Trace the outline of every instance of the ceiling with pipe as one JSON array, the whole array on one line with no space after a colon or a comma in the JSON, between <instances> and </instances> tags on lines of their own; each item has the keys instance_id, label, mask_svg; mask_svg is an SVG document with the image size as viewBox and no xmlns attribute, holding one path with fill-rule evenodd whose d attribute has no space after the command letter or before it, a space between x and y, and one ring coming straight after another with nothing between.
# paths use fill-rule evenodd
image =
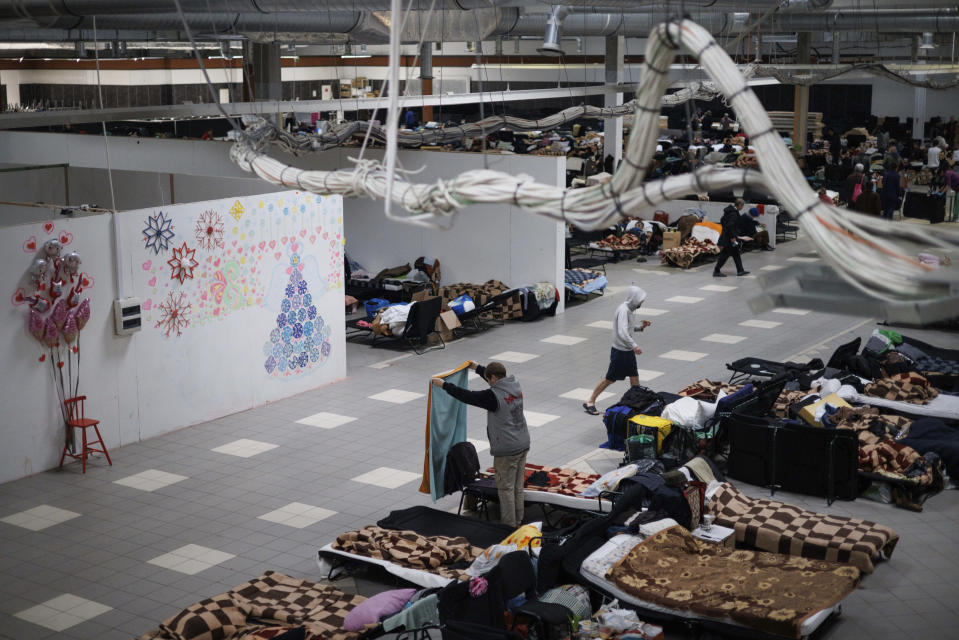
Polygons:
<instances>
[{"instance_id":1,"label":"ceiling with pipe","mask_svg":"<svg viewBox=\"0 0 959 640\"><path fill-rule=\"evenodd\" d=\"M84 57L96 45L104 57L189 57L188 28L202 52L217 56L229 41L277 42L300 47L313 46L309 54L336 53L335 47L349 43L378 45L388 41L391 0L179 0L185 16L179 17L171 0L0 0L0 58ZM814 57L868 62L913 60L924 56L950 62L954 54L954 35L959 29L959 5L956 1L918 0L907 3L890 0L684 0L685 13L714 33L733 55L760 56L773 63L795 63L795 33L811 32ZM643 39L653 25L677 16L676 2L645 0L577 0L565 5L534 0L436 0L432 16L426 20L432 0L409 0L410 13L403 36L405 43L434 42L495 41L546 38L539 51L551 55L569 48L562 40L597 38L616 35Z\"/></svg>"}]
</instances>

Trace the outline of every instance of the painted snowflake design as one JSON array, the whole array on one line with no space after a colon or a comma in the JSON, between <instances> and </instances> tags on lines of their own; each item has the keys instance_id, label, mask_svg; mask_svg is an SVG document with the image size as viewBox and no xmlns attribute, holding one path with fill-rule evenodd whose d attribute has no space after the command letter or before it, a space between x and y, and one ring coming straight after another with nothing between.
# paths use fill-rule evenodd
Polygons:
<instances>
[{"instance_id":1,"label":"painted snowflake design","mask_svg":"<svg viewBox=\"0 0 959 640\"><path fill-rule=\"evenodd\" d=\"M160 313L160 320L155 324L155 328L161 329L164 333L166 337L171 337L175 333L178 337L182 335L182 330L190 324L189 315L191 311L191 304L186 301L186 296L182 291L169 292L167 299L160 303L157 307Z\"/></svg>"},{"instance_id":2,"label":"painted snowflake design","mask_svg":"<svg viewBox=\"0 0 959 640\"><path fill-rule=\"evenodd\" d=\"M224 246L223 236L224 230L224 224L222 218L219 213L213 210L206 210L201 214L196 223L195 230L196 239L200 247L209 250Z\"/></svg>"},{"instance_id":3,"label":"painted snowflake design","mask_svg":"<svg viewBox=\"0 0 959 640\"><path fill-rule=\"evenodd\" d=\"M173 256L167 263L171 268L171 279L179 280L181 284L187 279L194 279L193 271L200 264L194 258L196 250L188 248L185 242L180 248L175 248L172 250Z\"/></svg>"},{"instance_id":4,"label":"painted snowflake design","mask_svg":"<svg viewBox=\"0 0 959 640\"><path fill-rule=\"evenodd\" d=\"M172 225L172 219L165 216L162 212L158 212L155 216L149 216L147 220L147 225L142 231L144 238L146 249L152 249L157 255L170 248L170 242L175 236Z\"/></svg>"}]
</instances>

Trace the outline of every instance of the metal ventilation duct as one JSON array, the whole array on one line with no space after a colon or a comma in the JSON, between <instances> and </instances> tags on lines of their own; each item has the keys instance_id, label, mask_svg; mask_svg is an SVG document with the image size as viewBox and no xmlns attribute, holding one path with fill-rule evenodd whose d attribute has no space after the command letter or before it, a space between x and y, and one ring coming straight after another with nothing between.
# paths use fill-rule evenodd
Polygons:
<instances>
[{"instance_id":1,"label":"metal ventilation duct","mask_svg":"<svg viewBox=\"0 0 959 640\"><path fill-rule=\"evenodd\" d=\"M540 53L552 56L563 56L564 52L561 45L561 34L563 22L569 12L565 6L560 5L553 7L546 23L543 44L536 49Z\"/></svg>"}]
</instances>

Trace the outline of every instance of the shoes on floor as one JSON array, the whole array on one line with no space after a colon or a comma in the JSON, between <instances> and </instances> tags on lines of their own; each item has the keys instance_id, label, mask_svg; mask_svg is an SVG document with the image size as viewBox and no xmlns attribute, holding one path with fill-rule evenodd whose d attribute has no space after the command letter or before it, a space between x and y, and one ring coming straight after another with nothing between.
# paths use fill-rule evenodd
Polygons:
<instances>
[{"instance_id":1,"label":"shoes on floor","mask_svg":"<svg viewBox=\"0 0 959 640\"><path fill-rule=\"evenodd\" d=\"M587 403L583 403L583 407L586 412L591 415L599 415L599 412L595 406L596 405L591 405Z\"/></svg>"},{"instance_id":2,"label":"shoes on floor","mask_svg":"<svg viewBox=\"0 0 959 640\"><path fill-rule=\"evenodd\" d=\"M776 250L771 246L767 245L762 248L765 251L772 251Z\"/></svg>"},{"instance_id":3,"label":"shoes on floor","mask_svg":"<svg viewBox=\"0 0 959 640\"><path fill-rule=\"evenodd\" d=\"M713 277L719 278L722 277L727 277L726 275L720 272L716 271L713 272Z\"/></svg>"},{"instance_id":4,"label":"shoes on floor","mask_svg":"<svg viewBox=\"0 0 959 640\"><path fill-rule=\"evenodd\" d=\"M737 273L737 276L744 276L749 274L751 272L744 270Z\"/></svg>"}]
</instances>

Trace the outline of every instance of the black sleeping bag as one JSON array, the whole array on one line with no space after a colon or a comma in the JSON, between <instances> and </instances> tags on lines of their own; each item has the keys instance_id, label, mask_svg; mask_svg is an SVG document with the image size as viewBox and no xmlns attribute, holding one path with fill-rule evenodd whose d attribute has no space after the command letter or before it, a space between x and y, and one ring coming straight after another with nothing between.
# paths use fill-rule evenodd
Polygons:
<instances>
[{"instance_id":1,"label":"black sleeping bag","mask_svg":"<svg viewBox=\"0 0 959 640\"><path fill-rule=\"evenodd\" d=\"M931 451L939 455L950 477L959 481L959 429L947 426L942 420L927 417L915 420L910 427L908 436L898 442L914 449L919 453L923 455Z\"/></svg>"}]
</instances>

